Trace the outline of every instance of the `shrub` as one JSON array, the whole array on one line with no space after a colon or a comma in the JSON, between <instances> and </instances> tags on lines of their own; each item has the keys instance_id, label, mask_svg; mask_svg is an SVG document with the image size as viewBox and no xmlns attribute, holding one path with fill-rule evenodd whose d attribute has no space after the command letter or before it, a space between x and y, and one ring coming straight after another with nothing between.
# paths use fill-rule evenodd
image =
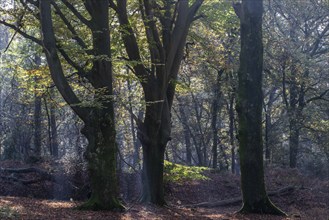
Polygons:
<instances>
[{"instance_id":1,"label":"shrub","mask_svg":"<svg viewBox=\"0 0 329 220\"><path fill-rule=\"evenodd\" d=\"M202 173L205 171L210 169L206 167L186 166L182 165L173 163L165 160L164 165L164 181L167 182L183 183L185 181L200 180L204 180L209 179Z\"/></svg>"}]
</instances>

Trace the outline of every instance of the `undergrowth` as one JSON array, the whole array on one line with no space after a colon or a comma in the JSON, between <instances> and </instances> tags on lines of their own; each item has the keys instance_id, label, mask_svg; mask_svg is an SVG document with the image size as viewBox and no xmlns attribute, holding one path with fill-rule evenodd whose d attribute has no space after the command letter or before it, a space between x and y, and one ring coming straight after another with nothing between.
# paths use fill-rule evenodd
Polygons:
<instances>
[{"instance_id":1,"label":"undergrowth","mask_svg":"<svg viewBox=\"0 0 329 220\"><path fill-rule=\"evenodd\" d=\"M19 218L19 214L16 210L11 208L8 206L0 206L0 219L17 219Z\"/></svg>"},{"instance_id":2,"label":"undergrowth","mask_svg":"<svg viewBox=\"0 0 329 220\"><path fill-rule=\"evenodd\" d=\"M186 181L199 180L207 180L208 178L202 173L205 171L210 169L206 167L186 166L182 165L173 163L165 160L164 165L164 180L165 182L169 182L182 183Z\"/></svg>"}]
</instances>

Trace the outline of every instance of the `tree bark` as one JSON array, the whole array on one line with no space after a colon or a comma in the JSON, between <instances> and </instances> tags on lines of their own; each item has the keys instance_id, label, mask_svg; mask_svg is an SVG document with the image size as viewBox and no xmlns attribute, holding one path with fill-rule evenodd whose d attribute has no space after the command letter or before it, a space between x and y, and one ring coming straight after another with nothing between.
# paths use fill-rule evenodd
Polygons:
<instances>
[{"instance_id":1,"label":"tree bark","mask_svg":"<svg viewBox=\"0 0 329 220\"><path fill-rule=\"evenodd\" d=\"M85 154L86 159L88 163L88 168L91 185L91 197L87 202L80 206L81 209L102 210L122 210L123 206L118 199L118 191L116 169L116 155L117 151L115 125L114 118L112 78L112 68L110 46L109 13L107 0L85 0L84 4L91 18L87 25L92 33L92 38L93 48L91 53L95 56L91 72L91 76L87 78L94 89L94 99L101 107L96 106L84 107L79 99L76 95L65 77L57 51L56 42L51 13L51 4L55 4L50 0L42 0L40 3L40 14L41 26L43 37L43 44L46 54L51 76L57 88L65 100L71 107L76 114L82 119L85 125L81 132L85 135L88 140L88 145ZM63 49L57 48L61 51Z\"/></svg>"},{"instance_id":2,"label":"tree bark","mask_svg":"<svg viewBox=\"0 0 329 220\"><path fill-rule=\"evenodd\" d=\"M81 132L87 137L88 145L84 155L88 163L88 168L92 193L91 191L91 196L88 201L79 207L80 209L95 210L122 210L123 207L118 199L118 193L116 163L117 148L115 140L115 133L113 119L110 112L102 110L96 110L92 114L89 121L84 123L85 125Z\"/></svg>"},{"instance_id":3,"label":"tree bark","mask_svg":"<svg viewBox=\"0 0 329 220\"><path fill-rule=\"evenodd\" d=\"M40 95L37 91L38 81L39 81L37 76L35 76L34 79L34 84L35 82L34 88L35 86L34 97L34 153L36 158L39 159L40 159L41 154L42 136L42 122L42 99ZM34 61L37 67L41 65L41 59L39 56L35 56Z\"/></svg>"},{"instance_id":4,"label":"tree bark","mask_svg":"<svg viewBox=\"0 0 329 220\"><path fill-rule=\"evenodd\" d=\"M185 113L183 106L182 100L181 100L176 96L177 99L179 103L179 111L181 118L181 122L183 127L185 143L186 158L186 162L188 165L192 165L192 158L191 141L191 137L190 132L188 126L188 120Z\"/></svg>"},{"instance_id":5,"label":"tree bark","mask_svg":"<svg viewBox=\"0 0 329 220\"><path fill-rule=\"evenodd\" d=\"M153 117L156 116L155 112L156 105L151 105L147 106L145 119L143 125L139 134L139 139L141 140L143 151L143 194L141 200L142 202L151 203L158 205L164 205L165 203L164 197L163 180L164 158L165 149L170 138L171 128L171 122L170 109L167 100L163 100L163 105L160 126L158 121L155 121Z\"/></svg>"},{"instance_id":6,"label":"tree bark","mask_svg":"<svg viewBox=\"0 0 329 220\"><path fill-rule=\"evenodd\" d=\"M35 94L34 101L34 153L35 157L40 159L41 153L41 133L42 135L41 128L41 122L42 104L42 100L40 96L41 95Z\"/></svg>"},{"instance_id":7,"label":"tree bark","mask_svg":"<svg viewBox=\"0 0 329 220\"><path fill-rule=\"evenodd\" d=\"M275 87L270 91L269 95L269 99L265 110L265 157L266 163L271 163L271 139L272 121L271 113L272 111L272 106L275 100L274 98L275 98L274 96L277 89Z\"/></svg>"},{"instance_id":8,"label":"tree bark","mask_svg":"<svg viewBox=\"0 0 329 220\"><path fill-rule=\"evenodd\" d=\"M230 96L230 101L228 105L229 119L229 133L231 149L231 171L233 174L236 173L236 156L235 147L234 124L235 119L234 112L234 101L235 99L233 93L231 98Z\"/></svg>"},{"instance_id":9,"label":"tree bark","mask_svg":"<svg viewBox=\"0 0 329 220\"><path fill-rule=\"evenodd\" d=\"M219 104L221 92L220 89L220 84L221 76L223 72L223 70L221 70L217 72L216 82L214 88L213 100L212 105L212 118L211 122L213 137L213 142L212 151L213 157L212 166L215 170L217 168L218 158L218 131L217 120L219 112L220 106Z\"/></svg>"},{"instance_id":10,"label":"tree bark","mask_svg":"<svg viewBox=\"0 0 329 220\"><path fill-rule=\"evenodd\" d=\"M241 37L240 67L238 73L238 92L237 107L239 126L238 138L239 140L239 148L241 172L241 186L243 198L243 206L240 211L242 213L258 213L284 215L284 213L273 205L269 199L265 189L263 163L262 128L262 101L263 103L262 86L263 56L262 29L263 0L243 0L241 5L234 5L242 10L235 10L240 19Z\"/></svg>"},{"instance_id":11,"label":"tree bark","mask_svg":"<svg viewBox=\"0 0 329 220\"><path fill-rule=\"evenodd\" d=\"M170 139L171 127L171 109L175 92L175 84L183 54L188 31L191 24L197 11L204 0L197 0L190 5L188 0L177 1L175 5L168 1L164 1L164 6L161 13L156 13L157 9L153 1L148 0L140 1L140 12L143 20L149 53L150 60L150 65L146 66L141 57L140 50L134 31L129 21L127 5L127 0L117 0L115 5L113 1L110 1L110 5L117 13L122 33L122 38L130 61L133 61L134 74L138 77L143 88L146 107L144 122L139 123L139 132L138 136L142 144L143 154L143 192L142 201L160 205L165 205L163 189L163 170L165 149L167 144ZM157 19L160 19L161 28L158 27ZM162 31L161 35L159 32L160 28Z\"/></svg>"},{"instance_id":12,"label":"tree bark","mask_svg":"<svg viewBox=\"0 0 329 220\"><path fill-rule=\"evenodd\" d=\"M59 156L58 141L57 127L56 116L54 104L52 101L50 104L50 121L51 135L50 146L51 150L51 154L56 160Z\"/></svg>"}]
</instances>

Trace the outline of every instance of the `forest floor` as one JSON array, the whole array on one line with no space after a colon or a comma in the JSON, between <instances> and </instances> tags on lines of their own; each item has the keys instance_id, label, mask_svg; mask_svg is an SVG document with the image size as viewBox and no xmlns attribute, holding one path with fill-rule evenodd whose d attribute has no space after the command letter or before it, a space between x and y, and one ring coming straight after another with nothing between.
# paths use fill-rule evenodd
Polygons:
<instances>
[{"instance_id":1,"label":"forest floor","mask_svg":"<svg viewBox=\"0 0 329 220\"><path fill-rule=\"evenodd\" d=\"M220 172L206 171L207 180L195 180L182 183L170 183L166 185L166 190L168 205L162 208L150 205L141 205L135 202L128 202L126 205L127 209L124 213L81 211L74 209L81 203L73 201L63 201L34 198L32 194L22 197L24 195L17 192L24 190L29 193L29 188L19 183L14 183L5 178L0 178L0 199L0 219L73 219L77 220L82 219L95 219L99 220L108 219L167 219L191 219L254 220L281 220L286 219L325 220L329 220L329 180L321 180L317 178L302 175L298 170L294 169L271 168L266 171L266 179L268 191L272 191L289 186L293 186L295 190L272 196L271 199L274 203L288 214L288 217L281 217L266 215L246 215L236 214L242 204L239 203L226 206L207 208L194 207L189 205L205 202L215 202L235 198L241 196L239 182L239 177L226 172ZM1 162L0 168L9 167L11 163L5 163ZM34 190L32 185L29 185L31 192ZM16 169L19 165L15 164ZM35 186L40 188L40 185Z\"/></svg>"}]
</instances>

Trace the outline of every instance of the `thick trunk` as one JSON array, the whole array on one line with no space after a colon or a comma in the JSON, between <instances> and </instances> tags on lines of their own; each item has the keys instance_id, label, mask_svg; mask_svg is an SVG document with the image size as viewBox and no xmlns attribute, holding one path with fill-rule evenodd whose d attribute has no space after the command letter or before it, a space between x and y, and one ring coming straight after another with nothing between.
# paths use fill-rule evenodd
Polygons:
<instances>
[{"instance_id":1,"label":"thick trunk","mask_svg":"<svg viewBox=\"0 0 329 220\"><path fill-rule=\"evenodd\" d=\"M165 16L154 12L158 10L155 6L152 1L141 1L140 8L145 30L145 35L148 43L150 62L149 68L144 65L141 57L140 50L134 31L129 21L127 6L127 0L117 0L116 5L111 0L110 5L117 13L122 32L123 41L130 61L135 62L134 69L135 75L140 79L144 92L146 104L146 109L144 123L139 124L139 138L142 144L144 160L143 165L144 189L142 201L163 205L165 202L163 196L163 163L165 148L170 138L170 123L171 117L170 112L175 92L175 82L179 71L180 63L183 57L187 33L197 11L204 0L197 0L190 6L187 0L181 1L177 4L170 4L165 0ZM158 23L155 14L160 15L160 22L161 28L157 27ZM161 39L159 32L160 29L164 31Z\"/></svg>"},{"instance_id":2,"label":"thick trunk","mask_svg":"<svg viewBox=\"0 0 329 220\"><path fill-rule=\"evenodd\" d=\"M170 125L171 118L169 106L166 99L162 104L161 102L162 107L161 116L158 115L158 104L156 103L147 107L146 112L145 120L143 124L142 132L139 136L142 144L143 152L143 194L141 200L143 202L155 204L161 206L165 204L164 193L163 173L164 165L164 157L166 146L169 140L170 140L171 124ZM160 117L162 121L155 121L153 117Z\"/></svg>"},{"instance_id":3,"label":"thick trunk","mask_svg":"<svg viewBox=\"0 0 329 220\"><path fill-rule=\"evenodd\" d=\"M243 0L241 5L235 5L241 9L236 11L241 21L241 40L240 67L238 73L238 93L237 108L239 124L239 149L241 169L241 186L243 198L243 206L240 212L245 213L284 214L271 203L267 195L264 181L263 158L262 133L262 101L263 103L262 86L263 54L262 33L262 24L263 4L262 0Z\"/></svg>"},{"instance_id":4,"label":"thick trunk","mask_svg":"<svg viewBox=\"0 0 329 220\"><path fill-rule=\"evenodd\" d=\"M93 88L94 94L94 100L99 105L88 107L81 105L81 101L72 88L66 78L57 52L55 35L53 25L51 11L51 4L55 3L50 0L39 1L40 7L40 17L43 40L43 44L52 78L57 88L65 100L79 117L84 121L85 126L82 132L88 140L88 145L85 154L88 165L89 174L92 193L90 199L80 207L81 209L104 210L111 210L120 209L124 208L118 200L118 191L116 171L116 156L117 148L115 140L116 136L115 128L113 102L111 51L109 21L109 2L105 0L101 1L97 0L85 0L84 4L91 18L87 22L87 27L91 30L93 47L90 53L94 54L93 65L90 76L86 76Z\"/></svg>"},{"instance_id":5,"label":"thick trunk","mask_svg":"<svg viewBox=\"0 0 329 220\"><path fill-rule=\"evenodd\" d=\"M84 155L88 163L88 168L92 193L91 191L91 196L87 202L80 206L80 209L95 210L121 210L124 208L118 200L117 174L116 173L116 159L117 149L115 135L115 128L113 122L113 118L111 114L104 113L104 110L95 110L89 121L85 122L85 126L81 132L87 137L88 145Z\"/></svg>"},{"instance_id":6,"label":"thick trunk","mask_svg":"<svg viewBox=\"0 0 329 220\"><path fill-rule=\"evenodd\" d=\"M155 139L150 141L154 144L147 144L143 145L143 186L143 193L141 201L143 202L155 204L161 206L165 204L164 195L163 171L164 167L164 155L166 144L162 143L159 139L153 138Z\"/></svg>"}]
</instances>

